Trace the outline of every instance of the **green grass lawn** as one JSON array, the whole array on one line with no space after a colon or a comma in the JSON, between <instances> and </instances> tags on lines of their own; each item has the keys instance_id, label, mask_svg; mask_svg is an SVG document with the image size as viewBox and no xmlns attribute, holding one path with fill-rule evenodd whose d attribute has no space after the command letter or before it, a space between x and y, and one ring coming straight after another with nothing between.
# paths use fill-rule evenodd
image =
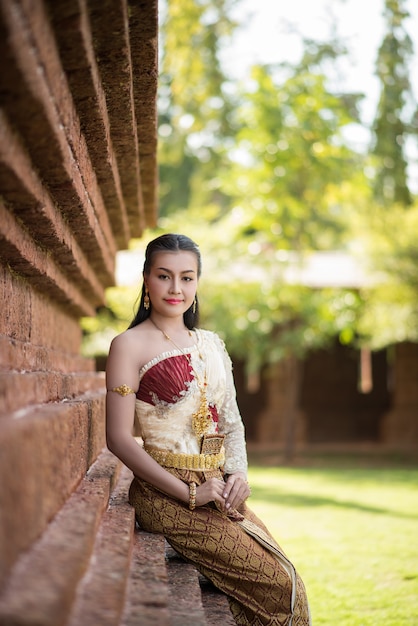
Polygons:
<instances>
[{"instance_id":1,"label":"green grass lawn","mask_svg":"<svg viewBox=\"0 0 418 626\"><path fill-rule=\"evenodd\" d=\"M366 468L318 465L307 467L261 467L250 464L249 479L252 488L251 507L264 521L295 565L304 580L309 598L314 626L418 626L418 468L370 467Z\"/></svg>"}]
</instances>

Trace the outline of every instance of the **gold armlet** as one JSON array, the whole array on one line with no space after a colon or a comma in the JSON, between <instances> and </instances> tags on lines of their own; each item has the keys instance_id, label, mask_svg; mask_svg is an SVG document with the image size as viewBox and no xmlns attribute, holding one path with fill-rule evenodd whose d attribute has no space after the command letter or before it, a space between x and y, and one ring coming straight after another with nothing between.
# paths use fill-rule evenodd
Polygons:
<instances>
[{"instance_id":1,"label":"gold armlet","mask_svg":"<svg viewBox=\"0 0 418 626\"><path fill-rule=\"evenodd\" d=\"M126 384L122 384L121 386L115 387L109 390L119 394L124 397L130 394L135 394L136 396L136 392Z\"/></svg>"}]
</instances>

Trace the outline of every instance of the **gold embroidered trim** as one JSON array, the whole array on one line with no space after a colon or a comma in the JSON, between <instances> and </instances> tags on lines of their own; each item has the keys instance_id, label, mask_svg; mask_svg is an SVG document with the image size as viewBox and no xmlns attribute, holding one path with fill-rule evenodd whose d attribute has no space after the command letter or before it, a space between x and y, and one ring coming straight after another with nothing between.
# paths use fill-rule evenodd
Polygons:
<instances>
[{"instance_id":1,"label":"gold embroidered trim","mask_svg":"<svg viewBox=\"0 0 418 626\"><path fill-rule=\"evenodd\" d=\"M174 453L164 450L162 450L145 445L144 447L145 451L161 465L166 467L170 467L178 469L186 469L200 471L215 469L217 469L223 466L225 459L224 450L217 454L196 454Z\"/></svg>"},{"instance_id":2,"label":"gold embroidered trim","mask_svg":"<svg viewBox=\"0 0 418 626\"><path fill-rule=\"evenodd\" d=\"M124 397L130 394L136 394L136 392L126 384L122 384L121 386L115 387L110 390L119 394Z\"/></svg>"},{"instance_id":3,"label":"gold embroidered trim","mask_svg":"<svg viewBox=\"0 0 418 626\"><path fill-rule=\"evenodd\" d=\"M201 445L200 454L218 454L221 452L223 445L225 436L223 434L219 434L207 434L203 436Z\"/></svg>"}]
</instances>

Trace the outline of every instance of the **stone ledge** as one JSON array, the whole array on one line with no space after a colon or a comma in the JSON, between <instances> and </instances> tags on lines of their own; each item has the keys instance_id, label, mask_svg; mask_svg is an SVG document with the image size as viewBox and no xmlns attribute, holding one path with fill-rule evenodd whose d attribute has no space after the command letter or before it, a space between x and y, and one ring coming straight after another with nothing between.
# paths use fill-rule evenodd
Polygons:
<instances>
[{"instance_id":1,"label":"stone ledge","mask_svg":"<svg viewBox=\"0 0 418 626\"><path fill-rule=\"evenodd\" d=\"M0 584L21 553L28 548L42 533L50 520L57 513L85 475L88 468L104 446L104 393L86 397L81 401L43 405L28 411L19 418L0 420L0 475L4 477L0 494L0 555Z\"/></svg>"},{"instance_id":2,"label":"stone ledge","mask_svg":"<svg viewBox=\"0 0 418 626\"><path fill-rule=\"evenodd\" d=\"M157 108L150 110L148 102L156 100L158 83L158 0L148 0L149 14L144 16L142 4L129 0L129 9L130 39L133 73L133 84L138 132L142 193L144 199L145 217L147 224L156 225L157 203L157 195L155 181L158 177L156 152L154 148L157 140Z\"/></svg>"},{"instance_id":3,"label":"stone ledge","mask_svg":"<svg viewBox=\"0 0 418 626\"><path fill-rule=\"evenodd\" d=\"M122 193L120 177L110 133L110 124L105 95L93 47L91 28L86 2L59 2L51 0L47 3L52 19L63 64L80 118L80 124L88 146L89 151L115 235L116 242L120 248L127 247L130 235L125 202Z\"/></svg>"},{"instance_id":4,"label":"stone ledge","mask_svg":"<svg viewBox=\"0 0 418 626\"><path fill-rule=\"evenodd\" d=\"M206 619L202 603L202 599L198 573L195 567L178 556L176 552L169 547L166 552L168 563L167 567L168 571L170 598L170 613L172 626L206 626ZM183 592L187 589L187 593Z\"/></svg>"},{"instance_id":5,"label":"stone ledge","mask_svg":"<svg viewBox=\"0 0 418 626\"><path fill-rule=\"evenodd\" d=\"M67 308L74 316L95 316L95 307L79 289L63 272L61 267L55 263L48 250L44 249L34 241L31 234L14 217L0 199L0 221L1 225L0 240L1 251L0 256L15 272L29 280L32 287L44 294L46 293L54 300ZM96 299L96 304L100 301Z\"/></svg>"},{"instance_id":6,"label":"stone ledge","mask_svg":"<svg viewBox=\"0 0 418 626\"><path fill-rule=\"evenodd\" d=\"M126 605L120 626L156 626L171 626L168 604L168 582L165 558L165 540L163 536L139 531L135 533L129 581L127 587Z\"/></svg>"},{"instance_id":7,"label":"stone ledge","mask_svg":"<svg viewBox=\"0 0 418 626\"><path fill-rule=\"evenodd\" d=\"M6 371L0 371L0 419L6 418L17 411L53 402L71 402L88 392L104 391L104 382L103 377L93 372L87 373L65 373L54 371L26 372Z\"/></svg>"},{"instance_id":8,"label":"stone ledge","mask_svg":"<svg viewBox=\"0 0 418 626\"><path fill-rule=\"evenodd\" d=\"M77 372L79 376L90 376L95 373L95 360L83 357L78 354L71 354L55 348L50 348L45 345L35 345L30 342L0 334L0 369L4 371L13 370L30 372L34 371L41 372L53 371L63 373L67 373ZM98 372L98 376L102 377L104 387L104 374Z\"/></svg>"},{"instance_id":9,"label":"stone ledge","mask_svg":"<svg viewBox=\"0 0 418 626\"><path fill-rule=\"evenodd\" d=\"M181 558L173 548L166 542L166 557L168 561L168 571L169 581L171 626L237 626L231 613L227 596L219 590L204 576L198 572L194 566Z\"/></svg>"},{"instance_id":10,"label":"stone ledge","mask_svg":"<svg viewBox=\"0 0 418 626\"><path fill-rule=\"evenodd\" d=\"M59 626L66 623L70 609L74 600L77 586L87 567L89 558L92 552L99 523L108 502L112 479L118 471L118 466L111 454L104 454L48 526L42 535L16 563L0 595L0 623L4 626L28 626L32 625Z\"/></svg>"},{"instance_id":11,"label":"stone ledge","mask_svg":"<svg viewBox=\"0 0 418 626\"><path fill-rule=\"evenodd\" d=\"M125 590L129 573L135 522L134 510L127 501L127 490L133 474L123 466L120 479L111 495L108 507L104 515L96 537L93 553L87 570L78 587L77 596L68 621L68 626L115 626L119 624L121 615L124 607Z\"/></svg>"},{"instance_id":12,"label":"stone ledge","mask_svg":"<svg viewBox=\"0 0 418 626\"><path fill-rule=\"evenodd\" d=\"M91 164L85 140L80 128L79 120L59 57L51 27L43 3L30 3L16 0L3 13L5 35L0 40L0 53L3 59L3 70L0 79L4 107L19 132L23 136L34 166L50 191L51 195L73 231L81 248L105 286L113 284L114 264L116 246L95 173Z\"/></svg>"},{"instance_id":13,"label":"stone ledge","mask_svg":"<svg viewBox=\"0 0 418 626\"><path fill-rule=\"evenodd\" d=\"M54 205L48 191L33 168L28 155L21 140L12 129L11 124L2 111L0 117L0 158L2 165L0 172L0 181L2 189L2 195L8 207L12 207L13 215L18 217L29 231L32 239L40 244L48 253L53 261L59 265L61 269L95 306L103 302L104 298L104 289L97 277L97 273L90 267L85 254L78 244L75 236L68 223ZM3 222L1 228L6 229Z\"/></svg>"},{"instance_id":14,"label":"stone ledge","mask_svg":"<svg viewBox=\"0 0 418 626\"><path fill-rule=\"evenodd\" d=\"M231 613L227 596L219 590L209 581L204 577L200 575L199 579L202 595L202 602L206 619L206 626L236 626L236 623Z\"/></svg>"},{"instance_id":15,"label":"stone ledge","mask_svg":"<svg viewBox=\"0 0 418 626\"><path fill-rule=\"evenodd\" d=\"M131 233L134 238L141 235L145 226L138 142L138 133L133 88L132 62L127 3L109 2L104 12L102 0L89 0L88 5L93 42L102 81L106 89L106 97L112 142L115 150ZM124 89L120 89L120 80L115 80L115 76L124 77ZM117 39L119 46L114 46Z\"/></svg>"}]
</instances>

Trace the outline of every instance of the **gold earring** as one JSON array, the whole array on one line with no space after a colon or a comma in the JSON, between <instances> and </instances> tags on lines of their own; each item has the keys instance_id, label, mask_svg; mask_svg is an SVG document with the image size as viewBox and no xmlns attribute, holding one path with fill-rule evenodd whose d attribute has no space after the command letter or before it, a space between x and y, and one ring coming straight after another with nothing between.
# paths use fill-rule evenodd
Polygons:
<instances>
[{"instance_id":1,"label":"gold earring","mask_svg":"<svg viewBox=\"0 0 418 626\"><path fill-rule=\"evenodd\" d=\"M197 313L196 312L196 308L197 304L196 297L193 302L192 309L193 314Z\"/></svg>"},{"instance_id":2,"label":"gold earring","mask_svg":"<svg viewBox=\"0 0 418 626\"><path fill-rule=\"evenodd\" d=\"M148 293L148 290L146 289L144 297L144 306L145 310L149 310L150 306L150 301Z\"/></svg>"}]
</instances>

